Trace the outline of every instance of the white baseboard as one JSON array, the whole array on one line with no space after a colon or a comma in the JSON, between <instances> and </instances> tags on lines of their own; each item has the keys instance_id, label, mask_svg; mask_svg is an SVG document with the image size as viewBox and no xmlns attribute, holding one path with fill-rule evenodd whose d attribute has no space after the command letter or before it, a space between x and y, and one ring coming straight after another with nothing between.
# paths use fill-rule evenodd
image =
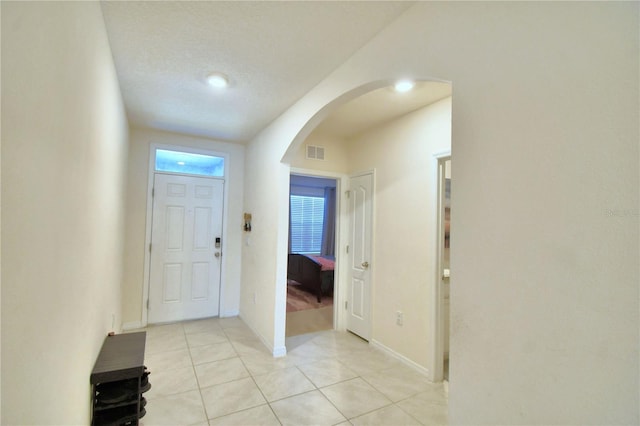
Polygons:
<instances>
[{"instance_id":1,"label":"white baseboard","mask_svg":"<svg viewBox=\"0 0 640 426\"><path fill-rule=\"evenodd\" d=\"M219 317L222 318L234 317L239 316L239 311L237 310L230 310L232 311L227 311L225 312L220 314Z\"/></svg>"},{"instance_id":2,"label":"white baseboard","mask_svg":"<svg viewBox=\"0 0 640 426\"><path fill-rule=\"evenodd\" d=\"M415 370L419 373L429 378L429 370L395 351L379 342L374 339L370 340L370 345L376 349L381 351L390 356L398 360L407 366Z\"/></svg>"},{"instance_id":3,"label":"white baseboard","mask_svg":"<svg viewBox=\"0 0 640 426\"><path fill-rule=\"evenodd\" d=\"M142 328L144 327L141 322L142 321L134 321L136 322L131 322L123 323L122 326L122 330L124 331L128 331Z\"/></svg>"},{"instance_id":4,"label":"white baseboard","mask_svg":"<svg viewBox=\"0 0 640 426\"><path fill-rule=\"evenodd\" d=\"M252 331L260 340L267 348L272 354L275 357L281 357L286 356L286 346L275 347L269 342L243 319L243 321ZM238 316L242 319L241 315Z\"/></svg>"},{"instance_id":5,"label":"white baseboard","mask_svg":"<svg viewBox=\"0 0 640 426\"><path fill-rule=\"evenodd\" d=\"M283 357L287 355L287 351L286 346L280 346L273 349L273 356L277 358L278 357Z\"/></svg>"}]
</instances>

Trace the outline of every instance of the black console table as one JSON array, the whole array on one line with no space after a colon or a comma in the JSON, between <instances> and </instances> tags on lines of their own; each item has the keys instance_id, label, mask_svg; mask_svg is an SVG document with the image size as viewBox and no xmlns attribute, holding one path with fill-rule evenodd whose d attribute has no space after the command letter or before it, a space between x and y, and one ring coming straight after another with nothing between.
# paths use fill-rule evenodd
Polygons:
<instances>
[{"instance_id":1,"label":"black console table","mask_svg":"<svg viewBox=\"0 0 640 426\"><path fill-rule=\"evenodd\" d=\"M146 332L132 333L108 336L106 337L91 374L90 379L92 386L93 407L92 426L121 426L138 425L138 420L146 414L145 406L146 401L142 394L151 388L148 378L149 372L144 365L144 356Z\"/></svg>"}]
</instances>

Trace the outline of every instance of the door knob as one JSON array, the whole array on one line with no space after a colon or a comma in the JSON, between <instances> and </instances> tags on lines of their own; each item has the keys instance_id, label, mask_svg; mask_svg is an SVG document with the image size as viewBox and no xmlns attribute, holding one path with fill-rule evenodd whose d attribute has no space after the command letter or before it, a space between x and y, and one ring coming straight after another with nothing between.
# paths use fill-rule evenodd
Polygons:
<instances>
[{"instance_id":1,"label":"door knob","mask_svg":"<svg viewBox=\"0 0 640 426\"><path fill-rule=\"evenodd\" d=\"M214 255L217 259L218 258L221 256L221 253L219 252L215 252Z\"/></svg>"},{"instance_id":2,"label":"door knob","mask_svg":"<svg viewBox=\"0 0 640 426\"><path fill-rule=\"evenodd\" d=\"M369 263L366 261L361 264L361 265L363 268L367 268L369 267Z\"/></svg>"}]
</instances>

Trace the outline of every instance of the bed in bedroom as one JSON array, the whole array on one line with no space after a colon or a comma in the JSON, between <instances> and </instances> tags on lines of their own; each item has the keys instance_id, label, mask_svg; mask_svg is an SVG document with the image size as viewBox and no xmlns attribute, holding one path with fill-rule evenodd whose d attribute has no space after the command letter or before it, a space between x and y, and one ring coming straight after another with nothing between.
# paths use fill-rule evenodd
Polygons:
<instances>
[{"instance_id":1,"label":"bed in bedroom","mask_svg":"<svg viewBox=\"0 0 640 426\"><path fill-rule=\"evenodd\" d=\"M295 254L289 254L288 261L288 270L287 279L295 281L316 295L319 304L323 294L330 294L333 292L334 276L334 268L335 262L333 257L315 255Z\"/></svg>"}]
</instances>

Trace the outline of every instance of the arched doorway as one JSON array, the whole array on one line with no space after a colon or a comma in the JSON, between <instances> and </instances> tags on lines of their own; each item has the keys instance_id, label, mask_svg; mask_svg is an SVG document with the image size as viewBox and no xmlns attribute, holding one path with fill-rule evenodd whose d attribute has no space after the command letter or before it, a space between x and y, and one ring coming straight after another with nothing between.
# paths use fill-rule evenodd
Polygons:
<instances>
[{"instance_id":1,"label":"arched doorway","mask_svg":"<svg viewBox=\"0 0 640 426\"><path fill-rule=\"evenodd\" d=\"M316 162L311 167L309 162L300 163L307 146L322 146L322 134L326 135L324 141L329 141L328 135L340 139L346 144L359 141L359 150L364 147L362 140L358 135L365 134L376 128L383 129L402 119L407 120L413 115L413 121L419 119L418 111L451 96L451 84L431 81L420 81L416 87L417 93L414 97L410 93L398 94L393 92L393 86L390 80L367 84L351 91L330 102L311 118L298 134L283 157L283 162L294 167L300 167L322 169L322 163ZM345 312L351 299L350 276L348 269L349 261L341 262L336 273L336 304L339 308L336 312L335 328L339 330L348 329ZM372 310L372 318L392 315L394 327L403 327L397 330L404 331L411 328L417 316L422 315L414 305L406 308L399 301L397 306L390 306L387 313L379 306ZM426 288L433 288L435 284L431 282L436 274L430 274L429 278L421 277L423 289L416 297L422 299L422 310L426 313L433 309L432 303L429 299L435 296L429 292L422 291ZM347 177L362 171L365 163L361 161L355 161L351 164L325 164L325 168L338 167L332 171L341 173ZM423 262L432 264L430 270L436 267L436 239L424 234L422 239L431 240L429 249L423 244L420 249L424 256ZM436 324L431 324L429 330L423 329L413 335L412 339L417 340L423 339L425 348L434 345ZM423 197L432 197L434 206L436 202L436 179L431 180L432 189L426 188ZM325 155L331 158L331 150L340 151L338 143L327 142ZM425 171L430 167L432 155L421 158ZM430 375L434 368L430 359L427 363L421 362L425 371L429 369ZM378 265L386 263L386 259L378 254L377 265L371 262L372 270ZM346 220L342 232L343 236L349 235L349 225ZM386 345L377 341L375 328L371 336L373 344ZM346 157L351 158L358 154L352 149L347 149ZM345 237L341 241L343 253L349 239ZM425 92L432 90L431 99L425 100ZM375 253L386 252L378 244ZM451 142L449 133L446 148L450 150ZM369 162L369 168L376 168L375 162ZM433 227L436 222L434 207L433 212ZM342 190L343 196L348 189L347 184ZM433 353L425 357L433 360ZM449 131L450 129L450 102L449 104ZM385 111L385 107L396 112ZM387 345L393 349L393 342ZM428 364L430 368L425 368L423 364ZM362 115L367 115L366 119L362 119ZM436 176L435 171L430 179ZM430 322L425 318L424 323ZM397 353L402 354L401 348ZM439 93L436 89L443 89ZM343 217L347 217L344 210ZM376 285L383 285L382 281ZM385 174L382 179L387 179Z\"/></svg>"}]
</instances>

